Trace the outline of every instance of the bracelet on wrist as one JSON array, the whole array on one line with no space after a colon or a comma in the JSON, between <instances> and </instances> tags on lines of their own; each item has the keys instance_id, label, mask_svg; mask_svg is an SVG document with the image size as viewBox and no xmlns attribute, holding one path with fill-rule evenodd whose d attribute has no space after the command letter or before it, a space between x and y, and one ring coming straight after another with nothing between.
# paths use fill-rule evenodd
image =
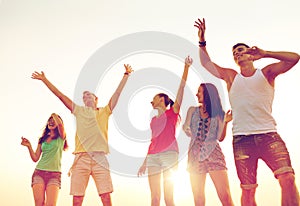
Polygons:
<instances>
[{"instance_id":1,"label":"bracelet on wrist","mask_svg":"<svg viewBox=\"0 0 300 206\"><path fill-rule=\"evenodd\" d=\"M129 75L129 73L127 72L125 72L124 75Z\"/></svg>"},{"instance_id":2,"label":"bracelet on wrist","mask_svg":"<svg viewBox=\"0 0 300 206\"><path fill-rule=\"evenodd\" d=\"M199 47L205 47L206 45L206 41L199 41Z\"/></svg>"}]
</instances>

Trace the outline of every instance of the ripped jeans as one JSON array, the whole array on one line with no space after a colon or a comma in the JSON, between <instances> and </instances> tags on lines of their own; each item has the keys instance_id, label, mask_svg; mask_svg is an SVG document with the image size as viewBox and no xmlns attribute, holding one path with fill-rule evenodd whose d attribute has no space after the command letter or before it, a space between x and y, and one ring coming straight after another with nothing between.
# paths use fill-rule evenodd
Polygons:
<instances>
[{"instance_id":1,"label":"ripped jeans","mask_svg":"<svg viewBox=\"0 0 300 206\"><path fill-rule=\"evenodd\" d=\"M257 171L258 159L262 159L273 172L276 179L280 174L289 173L287 172L295 173L291 165L291 162L289 154L285 144L277 132L270 132L270 133L247 135L237 135L233 137L233 149L236 168L238 176L240 180L242 189L251 189L257 187Z\"/></svg>"}]
</instances>

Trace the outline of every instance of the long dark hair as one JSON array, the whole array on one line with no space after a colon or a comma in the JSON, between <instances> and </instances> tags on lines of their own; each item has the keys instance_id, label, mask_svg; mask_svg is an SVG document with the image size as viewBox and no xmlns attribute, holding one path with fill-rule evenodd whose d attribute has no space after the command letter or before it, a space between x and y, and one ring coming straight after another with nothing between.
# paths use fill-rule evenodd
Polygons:
<instances>
[{"instance_id":1,"label":"long dark hair","mask_svg":"<svg viewBox=\"0 0 300 206\"><path fill-rule=\"evenodd\" d=\"M39 142L37 143L41 144L46 141L49 136L50 130L48 127L48 124L49 120L53 117L49 117L44 130L42 135L39 139ZM55 131L55 137L52 139L56 139L60 137L59 134L58 128L56 126ZM64 145L64 151L68 149L68 144L66 139L65 138ZM62 118L58 115L57 115L60 119L62 122L63 124L63 122Z\"/></svg>"},{"instance_id":2,"label":"long dark hair","mask_svg":"<svg viewBox=\"0 0 300 206\"><path fill-rule=\"evenodd\" d=\"M214 117L218 116L222 118L223 120L225 113L222 107L221 100L217 89L214 84L208 83L201 83L200 86L201 87L203 88L203 100L205 108L209 115L209 117Z\"/></svg>"}]
</instances>

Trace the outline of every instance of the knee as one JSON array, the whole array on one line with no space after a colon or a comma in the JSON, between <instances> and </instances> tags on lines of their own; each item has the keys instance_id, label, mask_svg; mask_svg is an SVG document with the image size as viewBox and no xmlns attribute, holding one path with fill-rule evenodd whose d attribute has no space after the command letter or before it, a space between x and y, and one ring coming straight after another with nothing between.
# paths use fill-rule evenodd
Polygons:
<instances>
[{"instance_id":1,"label":"knee","mask_svg":"<svg viewBox=\"0 0 300 206\"><path fill-rule=\"evenodd\" d=\"M45 204L42 206L56 206L57 202L57 199L47 199Z\"/></svg>"},{"instance_id":2,"label":"knee","mask_svg":"<svg viewBox=\"0 0 300 206\"><path fill-rule=\"evenodd\" d=\"M160 196L158 195L152 195L151 200L151 205L155 206L158 205L156 206L160 205Z\"/></svg>"},{"instance_id":3,"label":"knee","mask_svg":"<svg viewBox=\"0 0 300 206\"><path fill-rule=\"evenodd\" d=\"M110 199L110 193L103 193L105 194L100 194L100 197L103 199Z\"/></svg>"},{"instance_id":4,"label":"knee","mask_svg":"<svg viewBox=\"0 0 300 206\"><path fill-rule=\"evenodd\" d=\"M220 194L220 197L219 197L221 201L223 204L224 205L234 205L232 203L232 199L230 193L228 192L227 192Z\"/></svg>"},{"instance_id":5,"label":"knee","mask_svg":"<svg viewBox=\"0 0 300 206\"><path fill-rule=\"evenodd\" d=\"M205 198L199 198L199 197L196 199L194 199L195 206L204 206L205 204Z\"/></svg>"},{"instance_id":6,"label":"knee","mask_svg":"<svg viewBox=\"0 0 300 206\"><path fill-rule=\"evenodd\" d=\"M44 206L45 204L45 203L44 199L36 199L35 201L35 205L38 206Z\"/></svg>"},{"instance_id":7,"label":"knee","mask_svg":"<svg viewBox=\"0 0 300 206\"><path fill-rule=\"evenodd\" d=\"M278 179L281 186L282 187L291 187L295 185L295 177L293 173L284 173L286 174L278 175Z\"/></svg>"},{"instance_id":8,"label":"knee","mask_svg":"<svg viewBox=\"0 0 300 206\"><path fill-rule=\"evenodd\" d=\"M110 193L103 193L105 194L100 194L101 199L103 203L105 203L109 204L111 201Z\"/></svg>"},{"instance_id":9,"label":"knee","mask_svg":"<svg viewBox=\"0 0 300 206\"><path fill-rule=\"evenodd\" d=\"M251 188L253 189L242 189L242 196L241 200L242 206L246 205L249 206L256 206L255 195L256 188Z\"/></svg>"},{"instance_id":10,"label":"knee","mask_svg":"<svg viewBox=\"0 0 300 206\"><path fill-rule=\"evenodd\" d=\"M48 203L48 202L44 205L47 206L56 206L56 202L54 202Z\"/></svg>"},{"instance_id":11,"label":"knee","mask_svg":"<svg viewBox=\"0 0 300 206\"><path fill-rule=\"evenodd\" d=\"M175 205L173 200L174 199L170 197L166 197L164 198L166 206L174 206Z\"/></svg>"},{"instance_id":12,"label":"knee","mask_svg":"<svg viewBox=\"0 0 300 206\"><path fill-rule=\"evenodd\" d=\"M84 196L73 196L73 206L81 206L83 201Z\"/></svg>"},{"instance_id":13,"label":"knee","mask_svg":"<svg viewBox=\"0 0 300 206\"><path fill-rule=\"evenodd\" d=\"M256 189L252 188L254 189L242 189L242 195L244 199L250 201L254 199L255 195L255 193Z\"/></svg>"},{"instance_id":14,"label":"knee","mask_svg":"<svg viewBox=\"0 0 300 206\"><path fill-rule=\"evenodd\" d=\"M205 204L206 199L205 198L205 194L203 190L199 191L200 190L195 191L197 190L193 190L193 192L194 202L195 206L204 206Z\"/></svg>"},{"instance_id":15,"label":"knee","mask_svg":"<svg viewBox=\"0 0 300 206\"><path fill-rule=\"evenodd\" d=\"M156 198L152 198L151 203L151 205L155 206L159 206L160 204L160 200Z\"/></svg>"}]
</instances>

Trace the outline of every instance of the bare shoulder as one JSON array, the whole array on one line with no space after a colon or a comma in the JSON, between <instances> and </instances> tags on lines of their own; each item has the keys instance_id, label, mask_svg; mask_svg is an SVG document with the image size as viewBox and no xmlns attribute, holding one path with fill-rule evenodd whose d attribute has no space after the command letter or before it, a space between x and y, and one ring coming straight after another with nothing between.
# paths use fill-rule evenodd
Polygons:
<instances>
[{"instance_id":1,"label":"bare shoulder","mask_svg":"<svg viewBox=\"0 0 300 206\"><path fill-rule=\"evenodd\" d=\"M271 67L269 66L264 67L262 70L261 70L265 78L266 78L270 85L274 87L275 78L276 78L278 74L276 74L273 72L272 71Z\"/></svg>"},{"instance_id":2,"label":"bare shoulder","mask_svg":"<svg viewBox=\"0 0 300 206\"><path fill-rule=\"evenodd\" d=\"M228 68L230 69L226 69L227 77L229 80L233 81L233 80L238 72L236 70L232 69Z\"/></svg>"},{"instance_id":3,"label":"bare shoulder","mask_svg":"<svg viewBox=\"0 0 300 206\"><path fill-rule=\"evenodd\" d=\"M189 107L189 108L187 112L189 114L191 114L196 110L197 106L193 106Z\"/></svg>"},{"instance_id":4,"label":"bare shoulder","mask_svg":"<svg viewBox=\"0 0 300 206\"><path fill-rule=\"evenodd\" d=\"M226 82L228 91L229 91L233 82L235 78L238 73L236 70L229 68L227 68L223 70L224 72L224 74L222 74L223 78L222 79Z\"/></svg>"}]
</instances>

